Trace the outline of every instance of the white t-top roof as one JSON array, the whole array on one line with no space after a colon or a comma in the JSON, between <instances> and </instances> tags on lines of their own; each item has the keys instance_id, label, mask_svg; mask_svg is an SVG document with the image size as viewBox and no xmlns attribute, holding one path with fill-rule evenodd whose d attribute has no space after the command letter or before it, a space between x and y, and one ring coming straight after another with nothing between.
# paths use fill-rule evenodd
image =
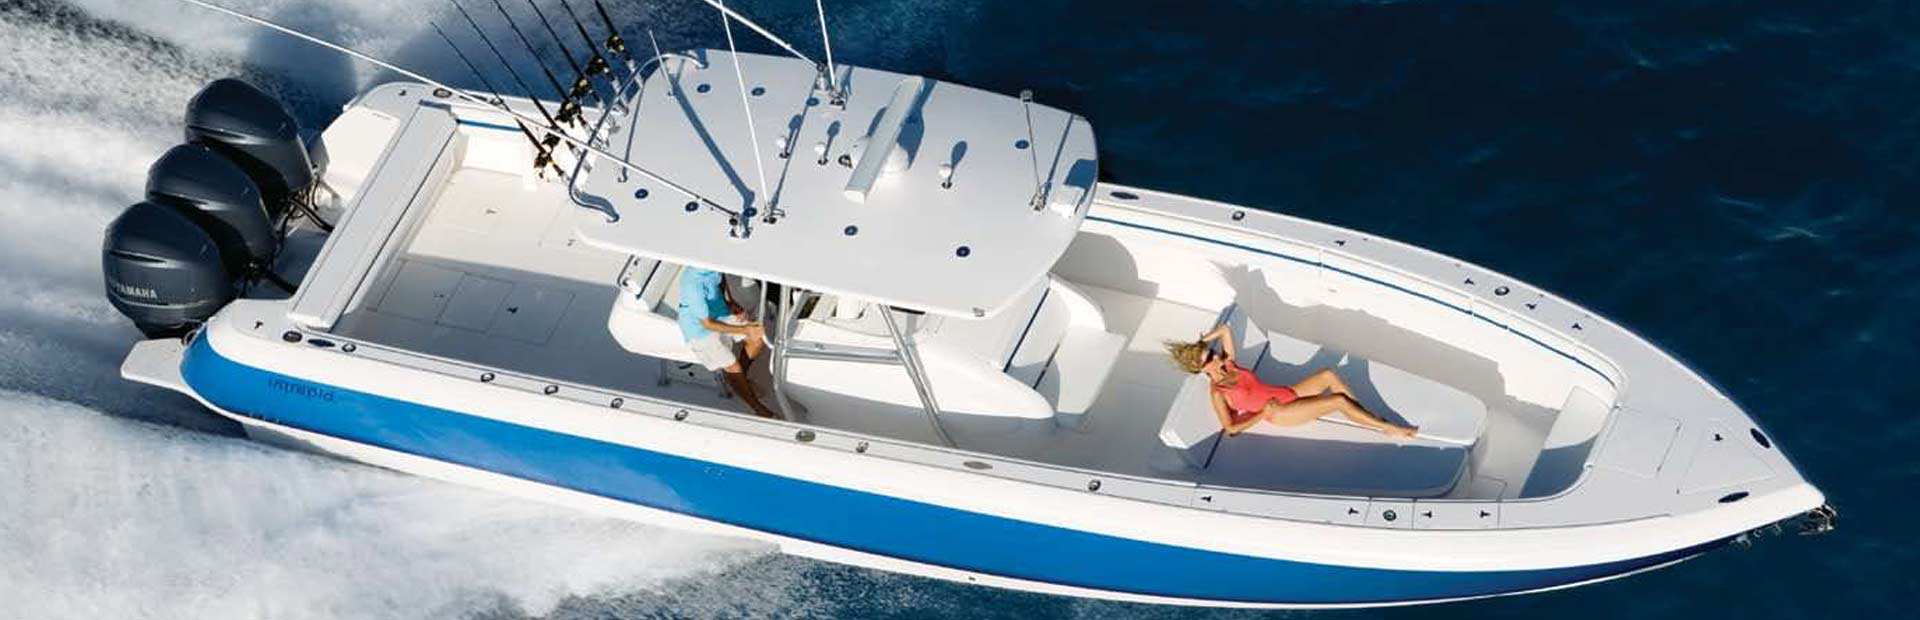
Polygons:
<instances>
[{"instance_id":1,"label":"white t-top roof","mask_svg":"<svg viewBox=\"0 0 1920 620\"><path fill-rule=\"evenodd\" d=\"M607 150L732 210L751 203L764 210L760 181L734 66L736 59L745 81L767 190L780 217L774 224L753 216L745 238L731 236L728 216L712 209L688 209L690 197L602 161L576 179L576 202L613 207L617 219L588 208L574 210L580 238L599 247L913 309L951 315L978 316L996 313L1046 272L1070 243L1090 204L1096 176L1095 139L1086 120L1057 109L974 88L866 68L839 66L845 107L833 106L812 65L788 57L704 51L691 54L706 64L674 59L652 74L628 107L636 114L609 135ZM942 188L942 166L951 166L951 188ZM910 106L907 114L886 114L889 106ZM885 145L887 135L897 135L895 154ZM825 165L815 148L826 144ZM791 156L782 158L783 137Z\"/></svg>"}]
</instances>

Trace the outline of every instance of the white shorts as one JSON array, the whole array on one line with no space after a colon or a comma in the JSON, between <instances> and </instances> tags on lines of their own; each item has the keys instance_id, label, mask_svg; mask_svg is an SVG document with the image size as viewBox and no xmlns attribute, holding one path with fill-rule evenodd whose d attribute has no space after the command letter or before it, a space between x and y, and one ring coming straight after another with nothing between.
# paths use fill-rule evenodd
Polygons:
<instances>
[{"instance_id":1,"label":"white shorts","mask_svg":"<svg viewBox=\"0 0 1920 620\"><path fill-rule=\"evenodd\" d=\"M723 370L739 362L734 350L734 345L742 340L742 336L709 330L706 336L689 341L688 343L696 358L705 368L715 371ZM724 323L739 323L737 316L723 319Z\"/></svg>"}]
</instances>

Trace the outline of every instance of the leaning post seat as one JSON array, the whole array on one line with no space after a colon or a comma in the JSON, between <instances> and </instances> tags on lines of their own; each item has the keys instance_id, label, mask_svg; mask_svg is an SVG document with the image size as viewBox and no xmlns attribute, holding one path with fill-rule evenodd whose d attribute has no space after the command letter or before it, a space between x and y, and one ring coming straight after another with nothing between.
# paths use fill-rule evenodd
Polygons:
<instances>
[{"instance_id":1,"label":"leaning post seat","mask_svg":"<svg viewBox=\"0 0 1920 620\"><path fill-rule=\"evenodd\" d=\"M660 385L678 381L716 388L724 399L732 393L717 371L709 371L701 364L682 334L677 321L677 306L682 265L633 256L619 278L617 295L608 317L608 330L621 347L630 352L660 360ZM754 300L741 299L742 305L753 306ZM738 283L730 279L728 285L733 286Z\"/></svg>"},{"instance_id":2,"label":"leaning post seat","mask_svg":"<svg viewBox=\"0 0 1920 620\"><path fill-rule=\"evenodd\" d=\"M1049 275L994 318L983 320L947 320L929 345L967 359L967 365L983 364L1012 378L1021 391L1037 391L1049 408L1038 412L1064 427L1076 428L1083 422L1105 384L1126 343L1127 337L1107 331L1105 317L1097 302L1069 282Z\"/></svg>"},{"instance_id":3,"label":"leaning post seat","mask_svg":"<svg viewBox=\"0 0 1920 620\"><path fill-rule=\"evenodd\" d=\"M1421 427L1417 439L1402 441L1359 426L1336 413L1294 428L1262 423L1234 438L1226 438L1212 409L1209 382L1203 374L1192 375L1183 382L1159 434L1163 443L1176 450L1190 467L1286 477L1289 485L1303 491L1383 496L1431 497L1446 493L1464 470L1469 452L1486 426L1486 407L1478 399L1444 384L1390 366L1265 330L1251 321L1237 305L1223 311L1221 320L1233 328L1240 364L1249 368L1264 382L1280 386L1296 383L1321 367L1330 367L1355 390L1354 398L1371 411L1393 421Z\"/></svg>"},{"instance_id":4,"label":"leaning post seat","mask_svg":"<svg viewBox=\"0 0 1920 620\"><path fill-rule=\"evenodd\" d=\"M608 315L608 330L625 350L641 355L682 362L698 362L678 327L675 300L681 266L650 259L633 259L619 280L619 293Z\"/></svg>"}]
</instances>

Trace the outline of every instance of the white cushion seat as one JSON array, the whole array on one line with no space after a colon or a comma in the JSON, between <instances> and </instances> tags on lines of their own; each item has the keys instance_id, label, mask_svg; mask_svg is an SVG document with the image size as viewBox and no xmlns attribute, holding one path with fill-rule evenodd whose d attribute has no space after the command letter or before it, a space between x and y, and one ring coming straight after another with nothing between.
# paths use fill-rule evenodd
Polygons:
<instances>
[{"instance_id":1,"label":"white cushion seat","mask_svg":"<svg viewBox=\"0 0 1920 620\"><path fill-rule=\"evenodd\" d=\"M1163 442L1180 453L1190 466L1209 470L1209 481L1274 486L1304 491L1373 496L1428 497L1446 493L1464 470L1468 453L1485 427L1486 408L1479 400L1456 389L1385 364L1361 358L1260 328L1234 306L1223 312L1223 320L1234 329L1239 360L1265 382L1276 385L1291 385L1322 368L1331 368L1355 391L1354 397L1370 411L1394 421L1420 426L1419 436L1411 440L1397 440L1360 426L1336 412L1309 424L1287 427L1263 423L1233 438L1225 438L1212 406L1208 382L1203 374L1186 378L1159 433Z\"/></svg>"},{"instance_id":2,"label":"white cushion seat","mask_svg":"<svg viewBox=\"0 0 1920 620\"><path fill-rule=\"evenodd\" d=\"M1069 282L1049 275L997 316L982 320L948 319L923 351L938 349L971 356L1039 393L1051 405L1052 415L1059 425L1072 428L1082 423L1094 401L1102 391L1127 342L1127 337L1107 331L1103 312L1092 298ZM936 392L946 386L935 384ZM967 389L985 389L976 385Z\"/></svg>"},{"instance_id":3,"label":"white cushion seat","mask_svg":"<svg viewBox=\"0 0 1920 620\"><path fill-rule=\"evenodd\" d=\"M640 259L630 266L620 283L619 293L609 313L608 330L623 348L636 354L675 361L693 363L698 361L678 327L676 308L679 276L682 266L649 259Z\"/></svg>"},{"instance_id":4,"label":"white cushion seat","mask_svg":"<svg viewBox=\"0 0 1920 620\"><path fill-rule=\"evenodd\" d=\"M684 266L650 259L635 259L634 264L627 269L619 286L619 292L608 316L608 329L622 348L640 355L687 363L699 363L676 322L680 276ZM738 299L751 315L758 299L745 297L735 276L727 275L727 283L742 298Z\"/></svg>"}]
</instances>

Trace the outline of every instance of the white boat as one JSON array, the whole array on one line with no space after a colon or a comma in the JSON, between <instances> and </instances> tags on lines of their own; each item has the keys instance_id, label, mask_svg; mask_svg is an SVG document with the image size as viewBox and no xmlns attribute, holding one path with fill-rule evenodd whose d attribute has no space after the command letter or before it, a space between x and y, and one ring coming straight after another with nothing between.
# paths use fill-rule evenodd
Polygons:
<instances>
[{"instance_id":1,"label":"white boat","mask_svg":"<svg viewBox=\"0 0 1920 620\"><path fill-rule=\"evenodd\" d=\"M976 88L873 69L706 48L623 61L596 85L604 100L544 101L453 90L424 76L367 90L318 136L314 191L293 187L294 204L318 208L293 222L267 257L297 293L246 281L208 317L159 326L126 357L124 376L190 395L260 439L416 474L648 522L767 541L792 554L884 570L1030 591L1155 603L1267 607L1374 606L1455 600L1569 587L1669 565L1786 521L1829 528L1833 512L1756 421L1711 382L1645 339L1568 301L1488 269L1373 235L1255 209L1097 181L1094 129L1071 112ZM1243 362L1272 384L1332 367L1369 409L1421 431L1401 441L1334 419L1225 437L1208 404L1206 379L1175 369L1162 343L1192 339L1223 320L1234 327ZM787 419L759 419L697 363L673 320L679 273L687 265L720 271L768 327L774 349L751 375ZM173 282L114 261L140 252L109 238L109 291L124 308L168 295ZM250 152L226 133L189 130L222 154ZM578 103L581 122L548 126L543 115ZM144 218L200 204L154 198ZM132 210L111 235L139 235ZM556 145L547 166L528 133Z\"/></svg>"}]
</instances>

